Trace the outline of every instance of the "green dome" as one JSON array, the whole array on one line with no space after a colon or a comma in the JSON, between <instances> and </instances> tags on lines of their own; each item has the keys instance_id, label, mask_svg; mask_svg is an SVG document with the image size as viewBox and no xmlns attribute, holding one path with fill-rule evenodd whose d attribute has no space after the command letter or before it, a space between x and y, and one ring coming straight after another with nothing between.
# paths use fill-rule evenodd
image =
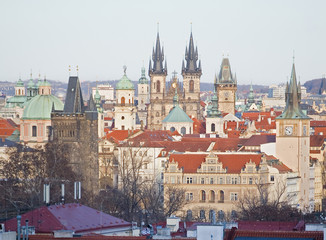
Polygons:
<instances>
[{"instance_id":1,"label":"green dome","mask_svg":"<svg viewBox=\"0 0 326 240\"><path fill-rule=\"evenodd\" d=\"M20 78L16 84L16 87L24 87L24 84L22 80Z\"/></svg>"},{"instance_id":2,"label":"green dome","mask_svg":"<svg viewBox=\"0 0 326 240\"><path fill-rule=\"evenodd\" d=\"M162 122L171 122L173 123L178 122L191 122L192 124L193 120L178 106L180 105L176 105L164 119Z\"/></svg>"},{"instance_id":3,"label":"green dome","mask_svg":"<svg viewBox=\"0 0 326 240\"><path fill-rule=\"evenodd\" d=\"M63 110L64 106L64 104L56 97L52 95L37 95L31 99L25 107L22 119L43 119L50 120L51 118L51 113L53 104L54 104L55 110Z\"/></svg>"},{"instance_id":4,"label":"green dome","mask_svg":"<svg viewBox=\"0 0 326 240\"><path fill-rule=\"evenodd\" d=\"M100 101L101 97L99 93L98 89L96 89L96 92L94 97L96 101L97 100Z\"/></svg>"},{"instance_id":5,"label":"green dome","mask_svg":"<svg viewBox=\"0 0 326 240\"><path fill-rule=\"evenodd\" d=\"M28 88L34 88L35 85L34 84L33 79L30 79L28 83Z\"/></svg>"},{"instance_id":6,"label":"green dome","mask_svg":"<svg viewBox=\"0 0 326 240\"><path fill-rule=\"evenodd\" d=\"M6 102L6 106L4 107L9 108L17 106L22 107L25 102L27 101L27 97L22 95L20 96L16 96L10 97Z\"/></svg>"},{"instance_id":7,"label":"green dome","mask_svg":"<svg viewBox=\"0 0 326 240\"><path fill-rule=\"evenodd\" d=\"M126 75L125 73L124 75L117 84L116 86L116 90L134 90L134 86L130 79L129 80L127 76Z\"/></svg>"},{"instance_id":8,"label":"green dome","mask_svg":"<svg viewBox=\"0 0 326 240\"><path fill-rule=\"evenodd\" d=\"M46 79L40 83L39 86L39 87L42 86L51 86L51 85Z\"/></svg>"}]
</instances>

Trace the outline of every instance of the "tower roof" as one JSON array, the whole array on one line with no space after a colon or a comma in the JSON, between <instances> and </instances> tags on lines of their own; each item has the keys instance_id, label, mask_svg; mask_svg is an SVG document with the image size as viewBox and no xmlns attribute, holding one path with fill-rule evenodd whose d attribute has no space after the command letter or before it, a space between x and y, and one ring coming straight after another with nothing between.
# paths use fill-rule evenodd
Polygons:
<instances>
[{"instance_id":1,"label":"tower roof","mask_svg":"<svg viewBox=\"0 0 326 240\"><path fill-rule=\"evenodd\" d=\"M162 122L191 122L191 123L193 122L187 114L182 110L178 104L177 104L163 120Z\"/></svg>"},{"instance_id":2,"label":"tower roof","mask_svg":"<svg viewBox=\"0 0 326 240\"><path fill-rule=\"evenodd\" d=\"M19 79L16 84L15 86L18 87L24 87L24 84L22 80L20 79Z\"/></svg>"},{"instance_id":3,"label":"tower roof","mask_svg":"<svg viewBox=\"0 0 326 240\"><path fill-rule=\"evenodd\" d=\"M127 77L126 72L126 67L124 67L124 74L123 76L119 81L116 86L116 90L134 90L134 86L130 79Z\"/></svg>"},{"instance_id":4,"label":"tower roof","mask_svg":"<svg viewBox=\"0 0 326 240\"><path fill-rule=\"evenodd\" d=\"M148 79L146 78L145 71L145 67L142 67L141 70L141 78L139 79L139 83L142 84L148 84Z\"/></svg>"},{"instance_id":5,"label":"tower roof","mask_svg":"<svg viewBox=\"0 0 326 240\"><path fill-rule=\"evenodd\" d=\"M164 51L163 46L161 49L159 34L158 32L157 35L155 50L153 47L153 51L152 55L153 65L152 65L150 60L149 72L157 74L166 74L167 72L166 67L166 63L164 67L163 68L164 55Z\"/></svg>"},{"instance_id":6,"label":"tower roof","mask_svg":"<svg viewBox=\"0 0 326 240\"><path fill-rule=\"evenodd\" d=\"M69 79L64 108L64 112L67 113L80 113L84 112L84 105L81 88L78 76L70 76Z\"/></svg>"},{"instance_id":7,"label":"tower roof","mask_svg":"<svg viewBox=\"0 0 326 240\"><path fill-rule=\"evenodd\" d=\"M194 47L193 38L192 32L191 31L189 43L189 47L187 48L186 46L185 54L186 66L184 66L184 61L183 63L182 72L185 73L201 73L201 65L200 60L198 66L197 67L198 53L197 46L196 48Z\"/></svg>"},{"instance_id":8,"label":"tower roof","mask_svg":"<svg viewBox=\"0 0 326 240\"><path fill-rule=\"evenodd\" d=\"M281 115L276 118L281 119L309 119L309 117L304 114L300 106L301 96L301 88L300 84L297 84L296 74L295 69L295 65L293 62L291 77L289 85L287 82L285 97L286 105L285 109Z\"/></svg>"},{"instance_id":9,"label":"tower roof","mask_svg":"<svg viewBox=\"0 0 326 240\"><path fill-rule=\"evenodd\" d=\"M228 58L223 58L221 65L220 70L218 77L218 82L219 84L228 83L232 83L232 84L236 83L234 78L233 77L231 70L230 63Z\"/></svg>"}]
</instances>

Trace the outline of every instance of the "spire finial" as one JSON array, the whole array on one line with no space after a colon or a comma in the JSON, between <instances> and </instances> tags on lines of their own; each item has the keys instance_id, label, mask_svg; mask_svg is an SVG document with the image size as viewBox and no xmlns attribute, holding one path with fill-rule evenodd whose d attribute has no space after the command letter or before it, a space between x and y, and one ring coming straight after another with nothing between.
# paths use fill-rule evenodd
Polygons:
<instances>
[{"instance_id":1,"label":"spire finial","mask_svg":"<svg viewBox=\"0 0 326 240\"><path fill-rule=\"evenodd\" d=\"M192 22L190 22L191 28L191 34L192 32Z\"/></svg>"},{"instance_id":2,"label":"spire finial","mask_svg":"<svg viewBox=\"0 0 326 240\"><path fill-rule=\"evenodd\" d=\"M159 33L159 22L157 22L157 33Z\"/></svg>"},{"instance_id":3,"label":"spire finial","mask_svg":"<svg viewBox=\"0 0 326 240\"><path fill-rule=\"evenodd\" d=\"M71 65L68 66L69 75L70 77L71 69Z\"/></svg>"},{"instance_id":4,"label":"spire finial","mask_svg":"<svg viewBox=\"0 0 326 240\"><path fill-rule=\"evenodd\" d=\"M125 64L124 67L123 65L124 75L126 75L127 66Z\"/></svg>"},{"instance_id":5,"label":"spire finial","mask_svg":"<svg viewBox=\"0 0 326 240\"><path fill-rule=\"evenodd\" d=\"M30 78L32 79L32 70L31 68Z\"/></svg>"},{"instance_id":6,"label":"spire finial","mask_svg":"<svg viewBox=\"0 0 326 240\"><path fill-rule=\"evenodd\" d=\"M78 65L76 66L77 76L78 76L79 69Z\"/></svg>"},{"instance_id":7,"label":"spire finial","mask_svg":"<svg viewBox=\"0 0 326 240\"><path fill-rule=\"evenodd\" d=\"M293 50L293 65L295 62L295 50Z\"/></svg>"}]
</instances>

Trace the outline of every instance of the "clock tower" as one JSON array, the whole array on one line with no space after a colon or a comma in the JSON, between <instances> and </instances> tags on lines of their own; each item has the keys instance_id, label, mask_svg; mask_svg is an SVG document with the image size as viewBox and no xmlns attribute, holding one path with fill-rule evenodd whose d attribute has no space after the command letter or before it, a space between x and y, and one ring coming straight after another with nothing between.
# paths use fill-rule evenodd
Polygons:
<instances>
[{"instance_id":1,"label":"clock tower","mask_svg":"<svg viewBox=\"0 0 326 240\"><path fill-rule=\"evenodd\" d=\"M303 210L309 208L309 160L310 138L309 134L310 124L310 118L303 113L300 106L301 96L301 86L297 82L295 69L295 65L293 64L290 83L286 85L286 91L285 95L286 107L282 114L276 118L276 157L280 159L283 163L297 173L299 178L297 189L298 191L294 192L291 199L292 203L299 207Z\"/></svg>"},{"instance_id":2,"label":"clock tower","mask_svg":"<svg viewBox=\"0 0 326 240\"><path fill-rule=\"evenodd\" d=\"M218 106L220 111L226 113L230 113L235 114L235 108L236 96L237 86L236 77L232 75L229 59L227 58L223 58L220 70L219 75L215 77L215 81L214 83L215 89L217 93L218 99Z\"/></svg>"}]
</instances>

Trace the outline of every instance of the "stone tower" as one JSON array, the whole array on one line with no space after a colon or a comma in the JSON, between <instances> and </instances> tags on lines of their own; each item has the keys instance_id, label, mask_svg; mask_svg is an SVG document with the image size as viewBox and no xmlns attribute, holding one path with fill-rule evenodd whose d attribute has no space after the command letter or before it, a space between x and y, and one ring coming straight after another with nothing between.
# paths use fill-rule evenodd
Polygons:
<instances>
[{"instance_id":1,"label":"stone tower","mask_svg":"<svg viewBox=\"0 0 326 240\"><path fill-rule=\"evenodd\" d=\"M186 111L188 115L195 117L198 119L202 119L201 109L200 102L200 78L202 74L201 63L200 59L197 65L198 57L198 49L194 47L192 32L190 35L189 47L185 49L185 55L186 65L183 59L182 66L183 86L184 98L184 102L186 102Z\"/></svg>"},{"instance_id":2,"label":"stone tower","mask_svg":"<svg viewBox=\"0 0 326 240\"><path fill-rule=\"evenodd\" d=\"M310 124L310 118L303 113L300 106L301 96L301 86L297 82L295 69L295 65L293 64L290 82L289 84L287 83L285 96L286 106L282 114L276 118L276 157L280 159L283 163L292 169L293 171L298 173L299 181L298 180L299 186L297 185L298 193L292 198L293 204L299 204L299 208L303 210L309 208L309 160L310 138L309 134Z\"/></svg>"},{"instance_id":3,"label":"stone tower","mask_svg":"<svg viewBox=\"0 0 326 240\"><path fill-rule=\"evenodd\" d=\"M147 121L147 125L149 129L153 129L158 130L162 129L162 121L165 115L164 98L166 90L166 85L167 67L166 60L163 68L164 54L164 50L165 49L161 48L159 34L158 32L157 35L155 50L153 47L152 59L153 65L150 59L149 66L149 73L151 85L150 86L150 103L148 111Z\"/></svg>"},{"instance_id":4,"label":"stone tower","mask_svg":"<svg viewBox=\"0 0 326 240\"><path fill-rule=\"evenodd\" d=\"M124 74L123 76L117 84L116 87L116 103L114 112L115 114L115 129L122 130L134 130L136 125L136 109L134 105L134 93L135 91L133 83L129 80L126 74L126 66L124 69Z\"/></svg>"},{"instance_id":5,"label":"stone tower","mask_svg":"<svg viewBox=\"0 0 326 240\"><path fill-rule=\"evenodd\" d=\"M235 114L236 90L237 92L237 82L236 77L232 75L232 73L229 60L228 58L223 58L219 74L215 79L215 83L214 83L217 93L219 104L219 110L222 112Z\"/></svg>"},{"instance_id":6,"label":"stone tower","mask_svg":"<svg viewBox=\"0 0 326 240\"><path fill-rule=\"evenodd\" d=\"M139 79L138 86L138 101L137 112L142 126L146 126L147 124L147 107L150 101L149 81L148 80L145 75L145 69L146 68L142 67L141 72L141 78Z\"/></svg>"}]
</instances>

